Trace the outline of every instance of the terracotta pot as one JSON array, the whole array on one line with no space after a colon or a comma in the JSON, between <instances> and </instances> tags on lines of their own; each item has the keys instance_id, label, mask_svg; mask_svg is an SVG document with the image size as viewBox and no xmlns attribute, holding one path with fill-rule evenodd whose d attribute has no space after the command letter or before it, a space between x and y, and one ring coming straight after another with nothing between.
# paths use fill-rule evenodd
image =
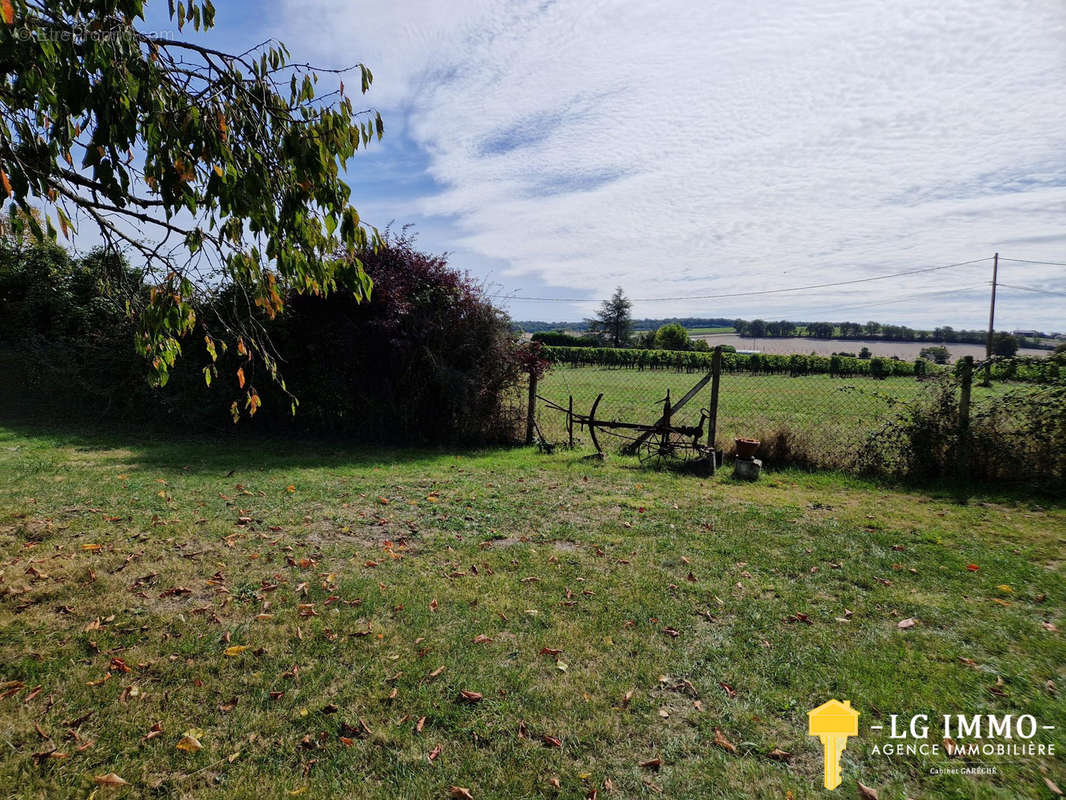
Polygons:
<instances>
[{"instance_id":1,"label":"terracotta pot","mask_svg":"<svg viewBox=\"0 0 1066 800\"><path fill-rule=\"evenodd\" d=\"M760 444L759 440L735 437L736 457L745 460L753 458Z\"/></svg>"}]
</instances>

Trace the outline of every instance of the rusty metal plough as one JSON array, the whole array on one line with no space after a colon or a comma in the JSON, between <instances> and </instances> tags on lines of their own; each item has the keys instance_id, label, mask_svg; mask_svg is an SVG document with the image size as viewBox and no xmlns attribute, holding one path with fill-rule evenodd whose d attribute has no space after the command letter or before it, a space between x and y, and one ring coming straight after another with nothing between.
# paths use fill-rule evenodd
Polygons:
<instances>
[{"instance_id":1,"label":"rusty metal plough","mask_svg":"<svg viewBox=\"0 0 1066 800\"><path fill-rule=\"evenodd\" d=\"M538 398L547 408L567 414L567 429L572 432L575 426L587 428L598 458L603 458L604 452L597 432L627 440L622 449L623 453L637 456L641 463L658 468L666 467L703 466L712 472L715 464L714 441L715 429L713 408L717 405L716 392L712 396L712 410L701 409L699 425L675 425L672 420L679 410L701 390L713 377L709 373L676 403L671 402L669 390L662 402L662 414L654 424L646 424L597 418L597 411L605 394L599 393L587 415L573 411L572 402L568 409L538 394ZM700 443L707 428L707 444Z\"/></svg>"}]
</instances>

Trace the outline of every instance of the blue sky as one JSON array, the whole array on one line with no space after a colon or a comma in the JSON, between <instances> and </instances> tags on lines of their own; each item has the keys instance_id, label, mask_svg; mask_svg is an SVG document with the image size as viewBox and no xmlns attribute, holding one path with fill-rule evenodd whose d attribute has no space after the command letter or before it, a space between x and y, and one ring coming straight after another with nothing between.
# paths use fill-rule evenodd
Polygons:
<instances>
[{"instance_id":1,"label":"blue sky","mask_svg":"<svg viewBox=\"0 0 1066 800\"><path fill-rule=\"evenodd\" d=\"M418 0L363 4L336 0L284 0L269 4L226 1L219 5L214 41L238 50L271 36L287 42L295 59L333 68L363 60L376 74L367 102L385 117L386 139L349 163L353 205L374 225L413 223L426 250L452 252L452 260L509 296L572 298L587 302L506 301L517 319L580 319L618 284L636 299L635 314L850 319L979 327L986 324L990 263L834 289L712 300L694 298L845 280L991 256L1066 262L1066 5L1060 2L846 0L689 2ZM1003 289L998 315L1002 326L1066 329L1066 296ZM1066 267L1003 262L1003 282L1066 293Z\"/></svg>"}]
</instances>

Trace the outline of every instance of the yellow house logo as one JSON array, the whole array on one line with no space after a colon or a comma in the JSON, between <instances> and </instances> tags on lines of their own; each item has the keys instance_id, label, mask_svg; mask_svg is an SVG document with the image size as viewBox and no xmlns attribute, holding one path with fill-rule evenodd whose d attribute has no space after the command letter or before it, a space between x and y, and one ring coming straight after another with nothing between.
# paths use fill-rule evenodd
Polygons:
<instances>
[{"instance_id":1,"label":"yellow house logo","mask_svg":"<svg viewBox=\"0 0 1066 800\"><path fill-rule=\"evenodd\" d=\"M840 758L849 736L856 736L858 732L858 722L859 712L852 708L850 702L846 700L842 702L832 699L808 712L809 724L809 735L818 737L824 748L824 786L831 791L841 784L840 769Z\"/></svg>"}]
</instances>

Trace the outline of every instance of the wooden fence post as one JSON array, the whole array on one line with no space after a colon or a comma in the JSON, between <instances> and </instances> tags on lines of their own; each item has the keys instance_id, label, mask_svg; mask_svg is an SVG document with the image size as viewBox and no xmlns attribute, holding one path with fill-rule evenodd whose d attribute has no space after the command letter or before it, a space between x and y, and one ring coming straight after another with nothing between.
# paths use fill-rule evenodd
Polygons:
<instances>
[{"instance_id":1,"label":"wooden fence post","mask_svg":"<svg viewBox=\"0 0 1066 800\"><path fill-rule=\"evenodd\" d=\"M960 390L958 430L959 440L959 449L957 469L959 477L964 480L969 479L970 465L970 418L971 396L974 360L972 356L965 356L961 362L960 371Z\"/></svg>"},{"instance_id":2,"label":"wooden fence post","mask_svg":"<svg viewBox=\"0 0 1066 800\"><path fill-rule=\"evenodd\" d=\"M533 444L534 439L535 419L535 415L537 395L537 371L535 367L530 369L529 376L529 387L527 407L527 413L525 443L528 446Z\"/></svg>"},{"instance_id":3,"label":"wooden fence post","mask_svg":"<svg viewBox=\"0 0 1066 800\"><path fill-rule=\"evenodd\" d=\"M716 447L717 421L722 353L722 345L717 345L714 349L712 360L712 377L708 424L708 445L713 451Z\"/></svg>"}]
</instances>

